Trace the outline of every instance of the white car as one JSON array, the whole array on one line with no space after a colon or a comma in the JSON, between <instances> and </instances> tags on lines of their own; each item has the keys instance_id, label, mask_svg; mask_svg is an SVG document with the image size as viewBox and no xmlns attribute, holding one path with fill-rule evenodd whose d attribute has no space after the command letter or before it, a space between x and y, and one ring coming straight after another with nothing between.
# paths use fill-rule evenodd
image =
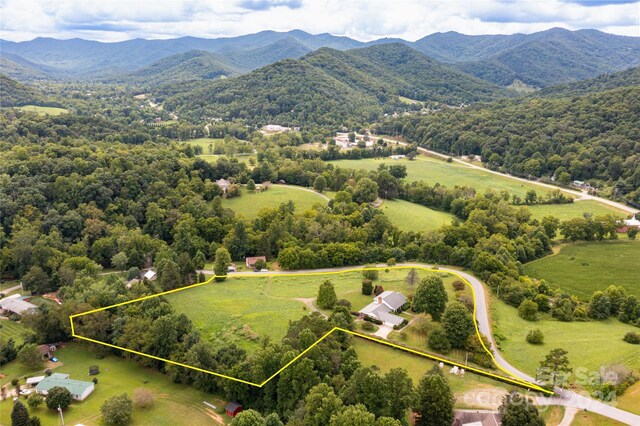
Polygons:
<instances>
[{"instance_id":1,"label":"white car","mask_svg":"<svg viewBox=\"0 0 640 426\"><path fill-rule=\"evenodd\" d=\"M265 268L266 269L261 269L260 272L268 272L269 270Z\"/></svg>"},{"instance_id":2,"label":"white car","mask_svg":"<svg viewBox=\"0 0 640 426\"><path fill-rule=\"evenodd\" d=\"M34 391L31 389L24 389L20 391L20 395L29 395Z\"/></svg>"}]
</instances>

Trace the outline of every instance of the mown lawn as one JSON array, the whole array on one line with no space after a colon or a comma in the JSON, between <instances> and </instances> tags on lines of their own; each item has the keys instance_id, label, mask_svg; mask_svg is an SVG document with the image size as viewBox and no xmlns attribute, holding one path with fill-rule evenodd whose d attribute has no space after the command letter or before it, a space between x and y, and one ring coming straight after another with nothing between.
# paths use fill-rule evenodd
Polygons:
<instances>
[{"instance_id":1,"label":"mown lawn","mask_svg":"<svg viewBox=\"0 0 640 426\"><path fill-rule=\"evenodd\" d=\"M223 200L223 206L232 209L237 213L247 219L251 220L257 218L260 208L267 207L273 208L289 201L293 201L297 212L303 212L312 208L315 204L319 203L325 205L328 201L317 193L296 187L277 185L272 185L267 191L261 192L251 192L242 187L242 196Z\"/></svg>"},{"instance_id":2,"label":"mown lawn","mask_svg":"<svg viewBox=\"0 0 640 426\"><path fill-rule=\"evenodd\" d=\"M131 396L135 388L146 388L156 396L155 404L151 408L134 410L132 425L167 425L224 424L230 421L227 415L218 416L223 423L216 422L205 410L204 400L219 407L225 402L216 396L197 391L190 386L174 384L168 377L158 372L142 367L135 363L109 354L103 359L97 359L88 344L71 343L55 352L62 364L53 371L69 374L71 378L81 380L92 380L87 374L90 365L99 365L100 372L95 390L84 402L75 402L64 412L65 424L102 425L100 408L106 399L125 392ZM39 417L43 426L56 426L60 423L57 412L42 406L37 409L29 409L30 413ZM15 361L1 368L2 373L7 375L3 382L28 373ZM12 403L12 399L8 399L0 403L0 424L9 425Z\"/></svg>"},{"instance_id":3,"label":"mown lawn","mask_svg":"<svg viewBox=\"0 0 640 426\"><path fill-rule=\"evenodd\" d=\"M428 372L437 363L427 358L387 346L368 341L354 336L351 341L358 354L359 361L366 366L377 366L381 373L385 373L393 368L405 368L416 386L424 374ZM503 395L511 389L519 389L520 393L524 390L490 378L468 372L463 376L457 376L449 373L449 367L445 366L443 370L456 398L455 408L497 408Z\"/></svg>"},{"instance_id":4,"label":"mown lawn","mask_svg":"<svg viewBox=\"0 0 640 426\"><path fill-rule=\"evenodd\" d=\"M19 323L13 321L7 320L0 320L0 343L4 344L5 343L12 338L17 346L22 343L24 339L24 334L28 331L26 327Z\"/></svg>"},{"instance_id":5,"label":"mown lawn","mask_svg":"<svg viewBox=\"0 0 640 426\"><path fill-rule=\"evenodd\" d=\"M627 389L623 395L617 397L616 406L621 409L632 412L636 414L640 415L640 380L632 386Z\"/></svg>"},{"instance_id":6,"label":"mown lawn","mask_svg":"<svg viewBox=\"0 0 640 426\"><path fill-rule=\"evenodd\" d=\"M63 108L51 107L47 107L31 105L26 105L16 108L24 111L31 112L35 112L39 114L58 115L65 114L69 111Z\"/></svg>"},{"instance_id":7,"label":"mown lawn","mask_svg":"<svg viewBox=\"0 0 640 426\"><path fill-rule=\"evenodd\" d=\"M528 207L532 214L532 218L540 219L546 216L554 216L561 220L565 220L583 216L585 213L590 214L595 217L596 216L611 214L624 218L628 215L626 213L605 204L592 200L585 200L583 201L578 201L568 204L534 205Z\"/></svg>"},{"instance_id":8,"label":"mown lawn","mask_svg":"<svg viewBox=\"0 0 640 426\"><path fill-rule=\"evenodd\" d=\"M564 416L565 412L565 406L540 406L538 408L547 426L557 426L562 420Z\"/></svg>"},{"instance_id":9,"label":"mown lawn","mask_svg":"<svg viewBox=\"0 0 640 426\"><path fill-rule=\"evenodd\" d=\"M514 366L534 376L541 360L553 349L562 348L568 351L568 357L574 372L591 373L597 372L601 367L616 364L622 364L636 371L640 369L640 353L638 346L623 342L623 336L630 331L638 331L637 327L622 323L613 317L605 321L575 322L564 322L553 320L545 320L533 322L526 321L518 316L517 309L507 305L494 297L491 303L491 312L493 323L493 331L503 356ZM525 341L526 334L533 329L540 329L544 336L544 345L532 345Z\"/></svg>"},{"instance_id":10,"label":"mown lawn","mask_svg":"<svg viewBox=\"0 0 640 426\"><path fill-rule=\"evenodd\" d=\"M450 224L455 217L448 213L435 210L403 200L385 200L379 209L388 217L393 224L403 231L426 231L438 229L444 225Z\"/></svg>"},{"instance_id":11,"label":"mown lawn","mask_svg":"<svg viewBox=\"0 0 640 426\"><path fill-rule=\"evenodd\" d=\"M458 163L451 163L441 160L420 156L412 161L406 159L394 160L389 158L377 159L343 160L332 161L331 163L342 168L376 170L380 164L384 163L388 165L397 164L407 165L407 175L406 181L424 181L430 185L439 183L448 187L459 186L466 186L476 188L476 190L483 193L491 190L495 192L505 191L524 197L529 189L533 189L539 194L548 193L549 189L536 185L518 181L462 165Z\"/></svg>"},{"instance_id":12,"label":"mown lawn","mask_svg":"<svg viewBox=\"0 0 640 426\"><path fill-rule=\"evenodd\" d=\"M624 426L624 423L619 422L609 418L602 416L598 414L584 411L579 411L575 416L571 426Z\"/></svg>"},{"instance_id":13,"label":"mown lawn","mask_svg":"<svg viewBox=\"0 0 640 426\"><path fill-rule=\"evenodd\" d=\"M547 280L552 288L559 288L584 300L589 300L594 291L604 290L611 284L624 286L628 293L640 298L640 270L638 264L640 257L640 240L632 241L624 239L613 241L587 242L568 244L560 248L559 252L529 263L525 265L526 275Z\"/></svg>"}]
</instances>

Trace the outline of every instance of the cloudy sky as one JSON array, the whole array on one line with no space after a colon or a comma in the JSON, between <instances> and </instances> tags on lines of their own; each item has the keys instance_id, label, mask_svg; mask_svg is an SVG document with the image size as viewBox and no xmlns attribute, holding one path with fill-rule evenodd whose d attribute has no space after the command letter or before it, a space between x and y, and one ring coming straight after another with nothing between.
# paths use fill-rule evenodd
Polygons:
<instances>
[{"instance_id":1,"label":"cloudy sky","mask_svg":"<svg viewBox=\"0 0 640 426\"><path fill-rule=\"evenodd\" d=\"M408 40L415 40L433 32L456 31L467 34L494 34L529 33L556 27L571 29L592 28L615 34L640 36L640 1L620 0L350 0L100 0L0 0L0 38L17 41L28 40L39 37L71 38L76 37L104 41L119 41L134 38L172 38L186 35L211 38L246 34L266 30L286 31L293 29L301 29L314 34L327 32L336 35L343 35L364 41L385 37L401 37Z\"/></svg>"}]
</instances>

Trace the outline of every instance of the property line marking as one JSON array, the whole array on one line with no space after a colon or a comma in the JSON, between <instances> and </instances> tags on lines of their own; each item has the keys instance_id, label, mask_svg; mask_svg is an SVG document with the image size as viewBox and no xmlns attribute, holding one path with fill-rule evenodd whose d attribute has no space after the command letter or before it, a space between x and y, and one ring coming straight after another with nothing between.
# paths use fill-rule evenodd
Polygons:
<instances>
[{"instance_id":1,"label":"property line marking","mask_svg":"<svg viewBox=\"0 0 640 426\"><path fill-rule=\"evenodd\" d=\"M536 384L522 379L499 365L490 349L485 345L476 320L477 308L477 301L474 287L460 274L452 270L442 271L434 268L412 265L401 265L403 266L383 267L357 268L335 271L328 271L297 273L262 273L258 277L287 277L332 275L373 270L377 271L386 270L417 269L436 273L441 272L455 276L464 282L471 290L474 303L473 311L474 327L482 347L490 357L497 368L509 376L504 376L433 355L372 337L368 335L337 327L333 328L261 383L257 383L181 363L86 337L75 333L74 319L94 313L194 288L214 283L215 279L219 277L230 278L226 276L220 276L214 275L206 281L151 295L75 314L69 316L71 326L72 336L76 338L171 364L261 388L270 381L334 332L339 331L408 352L417 355L451 365L489 377L539 391L551 395L555 392L543 388ZM238 274L232 277L237 278L253 277L253 275Z\"/></svg>"}]
</instances>

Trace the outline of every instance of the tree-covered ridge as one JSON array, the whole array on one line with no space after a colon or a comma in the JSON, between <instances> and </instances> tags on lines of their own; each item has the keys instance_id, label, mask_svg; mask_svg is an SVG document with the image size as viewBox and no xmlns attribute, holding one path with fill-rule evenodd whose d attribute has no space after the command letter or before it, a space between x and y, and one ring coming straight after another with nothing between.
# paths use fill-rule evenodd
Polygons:
<instances>
[{"instance_id":1,"label":"tree-covered ridge","mask_svg":"<svg viewBox=\"0 0 640 426\"><path fill-rule=\"evenodd\" d=\"M20 106L34 104L42 104L44 101L44 96L35 89L31 87L22 84L0 73L0 106L3 107Z\"/></svg>"},{"instance_id":2,"label":"tree-covered ridge","mask_svg":"<svg viewBox=\"0 0 640 426\"><path fill-rule=\"evenodd\" d=\"M402 134L409 140L439 151L458 155L467 154L482 155L483 162L489 166L515 175L553 178L558 182L567 184L573 180L587 181L600 188L611 187L604 195L622 196L631 203L640 204L640 87L632 86L579 97L567 98L527 98L515 100L503 100L490 104L458 110L447 110L424 117L407 117L387 122L380 129L390 134Z\"/></svg>"},{"instance_id":3,"label":"tree-covered ridge","mask_svg":"<svg viewBox=\"0 0 640 426\"><path fill-rule=\"evenodd\" d=\"M615 88L631 86L640 86L640 67L633 67L633 68L615 73L608 73L600 75L595 78L576 82L557 85L548 87L536 93L536 96L570 96L582 95L615 89Z\"/></svg>"},{"instance_id":4,"label":"tree-covered ridge","mask_svg":"<svg viewBox=\"0 0 640 426\"><path fill-rule=\"evenodd\" d=\"M574 32L556 28L541 33L537 33L527 37L525 42L483 59L471 62L459 63L458 68L477 77L505 86L517 79L529 85L541 87L595 77L599 74L617 71L640 64L640 39L632 37L615 36L591 30L585 30Z\"/></svg>"},{"instance_id":5,"label":"tree-covered ridge","mask_svg":"<svg viewBox=\"0 0 640 426\"><path fill-rule=\"evenodd\" d=\"M399 95L426 101L450 104L468 103L493 99L505 94L501 89L459 72L430 59L408 47L400 44L387 44L344 52L323 48L298 60L285 60L233 79L205 84L172 97L166 102L165 107L176 110L180 116L196 119L208 116L229 119L242 118L255 123L274 121L284 124L306 125L349 125L355 123L362 124L380 119L384 112L391 112L402 105L398 99Z\"/></svg>"},{"instance_id":6,"label":"tree-covered ridge","mask_svg":"<svg viewBox=\"0 0 640 426\"><path fill-rule=\"evenodd\" d=\"M186 81L199 80L212 80L217 78L237 75L241 72L226 60L215 54L203 51L193 50L164 58L144 68L113 78L112 81L121 82L145 86L149 86Z\"/></svg>"}]
</instances>

